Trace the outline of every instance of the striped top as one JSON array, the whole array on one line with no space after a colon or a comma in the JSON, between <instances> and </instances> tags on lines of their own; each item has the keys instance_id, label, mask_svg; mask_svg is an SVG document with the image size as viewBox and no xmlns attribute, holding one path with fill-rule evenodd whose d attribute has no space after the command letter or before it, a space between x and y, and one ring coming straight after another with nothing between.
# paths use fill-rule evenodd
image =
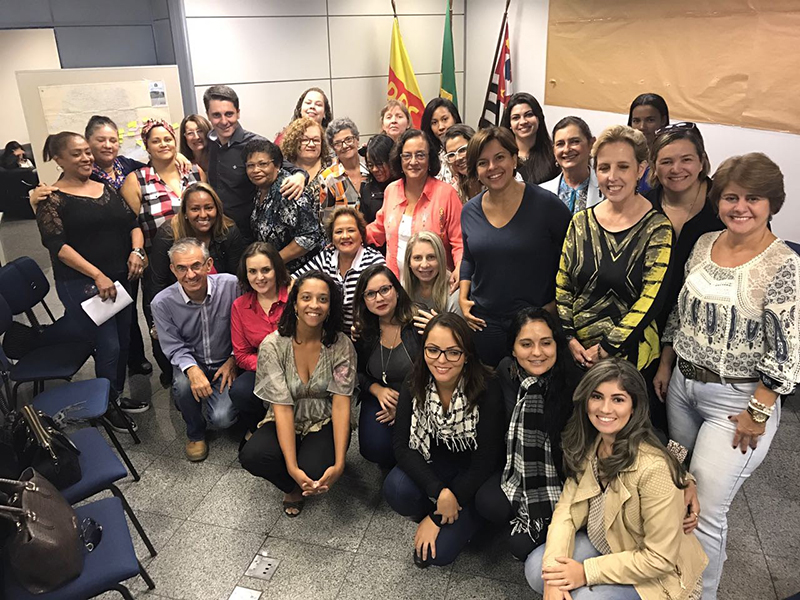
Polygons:
<instances>
[{"instance_id":1,"label":"striped top","mask_svg":"<svg viewBox=\"0 0 800 600\"><path fill-rule=\"evenodd\" d=\"M179 211L182 191L192 183L200 181L200 176L196 165L187 173L181 176L181 190L172 190L161 178L151 165L146 165L135 171L136 178L141 189L142 199L138 217L140 227L144 235L144 249L149 252L153 240L159 227Z\"/></svg>"},{"instance_id":2,"label":"striped top","mask_svg":"<svg viewBox=\"0 0 800 600\"><path fill-rule=\"evenodd\" d=\"M651 208L634 226L619 232L607 232L596 220L593 207L577 213L572 219L565 239L556 280L556 300L560 319L566 335L576 337L587 349L599 343L609 355L619 355L628 359L641 370L660 355L659 334L655 321L665 288L662 283L670 261L673 233L670 221L662 214Z\"/></svg>"},{"instance_id":3,"label":"striped top","mask_svg":"<svg viewBox=\"0 0 800 600\"><path fill-rule=\"evenodd\" d=\"M307 263L292 274L293 279L304 273L313 270L319 270L331 276L339 285L343 295L343 331L349 336L353 320L353 314L356 284L362 272L372 265L385 262L383 255L373 248L362 246L359 250L349 270L342 276L339 269L339 251L332 247L327 247L315 256Z\"/></svg>"}]
</instances>

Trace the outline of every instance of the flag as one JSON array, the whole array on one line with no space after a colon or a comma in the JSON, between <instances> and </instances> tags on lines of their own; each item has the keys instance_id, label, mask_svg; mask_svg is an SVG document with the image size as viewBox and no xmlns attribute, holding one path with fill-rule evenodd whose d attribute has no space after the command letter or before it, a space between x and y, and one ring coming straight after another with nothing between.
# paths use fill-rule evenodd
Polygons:
<instances>
[{"instance_id":1,"label":"flag","mask_svg":"<svg viewBox=\"0 0 800 600\"><path fill-rule=\"evenodd\" d=\"M413 126L419 129L424 105L424 101L417 82L411 63L404 46L400 32L398 20L395 16L393 26L391 42L388 88L388 98L398 100L407 106L411 116Z\"/></svg>"},{"instance_id":2,"label":"flag","mask_svg":"<svg viewBox=\"0 0 800 600\"><path fill-rule=\"evenodd\" d=\"M446 10L441 64L440 97L448 99L458 106L456 82L452 27L451 0L445 0L446 6Z\"/></svg>"},{"instance_id":3,"label":"flag","mask_svg":"<svg viewBox=\"0 0 800 600\"><path fill-rule=\"evenodd\" d=\"M501 115L501 108L506 106L512 94L512 80L510 50L510 46L508 28L507 13L504 13L492 71L486 94L483 113L479 121L479 128L499 124Z\"/></svg>"}]
</instances>

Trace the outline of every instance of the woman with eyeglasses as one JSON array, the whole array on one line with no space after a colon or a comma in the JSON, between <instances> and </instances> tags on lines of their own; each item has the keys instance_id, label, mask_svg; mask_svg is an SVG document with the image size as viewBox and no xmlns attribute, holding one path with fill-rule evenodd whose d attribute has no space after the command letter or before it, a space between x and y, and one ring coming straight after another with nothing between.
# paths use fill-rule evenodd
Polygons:
<instances>
[{"instance_id":1,"label":"woman with eyeglasses","mask_svg":"<svg viewBox=\"0 0 800 600\"><path fill-rule=\"evenodd\" d=\"M385 189L392 182L397 179L390 166L390 155L395 142L391 137L382 133L372 137L364 148L358 151L367 159L365 165L370 174L362 189L360 209L367 223L372 223L375 219L378 211L383 205Z\"/></svg>"},{"instance_id":2,"label":"woman with eyeglasses","mask_svg":"<svg viewBox=\"0 0 800 600\"><path fill-rule=\"evenodd\" d=\"M464 124L457 124L447 130L442 139L443 147L443 160L449 164L453 177L452 184L456 189L463 204L478 194L484 189L480 181L469 176L466 157L469 142L475 134L474 128Z\"/></svg>"},{"instance_id":3,"label":"woman with eyeglasses","mask_svg":"<svg viewBox=\"0 0 800 600\"><path fill-rule=\"evenodd\" d=\"M519 92L512 95L504 112L501 121L501 126L511 131L514 136L517 148L517 163L516 167L525 182L537 184L551 180L559 174L559 169L554 157L552 141L547 130L543 111L539 103L533 95L523 92Z\"/></svg>"},{"instance_id":4,"label":"woman with eyeglasses","mask_svg":"<svg viewBox=\"0 0 800 600\"><path fill-rule=\"evenodd\" d=\"M440 167L438 154L432 152L428 137L421 130L409 129L402 135L392 151L391 160L392 171L402 174L400 179L387 186L383 206L367 229L367 242L379 246L386 244L387 253L386 260L390 269L399 277L402 270L407 244L413 234L422 231L432 231L440 237L445 248L447 262L446 266L452 273L450 277L451 286L454 290L462 254L461 223L461 203L453 186L436 179Z\"/></svg>"},{"instance_id":5,"label":"woman with eyeglasses","mask_svg":"<svg viewBox=\"0 0 800 600\"><path fill-rule=\"evenodd\" d=\"M419 567L424 568L431 564L442 566L452 563L483 522L475 510L474 499L476 492L500 465L502 455L504 418L502 394L498 384L476 354L469 327L461 316L444 312L433 318L423 332L421 343L423 351L415 361L410 379L401 387L395 415L394 447L397 466L388 474L383 487L383 496L395 512L419 521L414 540L413 561Z\"/></svg>"},{"instance_id":6,"label":"woman with eyeglasses","mask_svg":"<svg viewBox=\"0 0 800 600\"><path fill-rule=\"evenodd\" d=\"M365 166L361 162L358 150L359 144L359 131L355 123L346 117L333 120L326 130L326 136L329 143L336 155L336 162L330 167L324 170L321 175L323 182L320 198L320 205L327 215L334 208L340 206L349 206L359 209L363 186L369 174Z\"/></svg>"},{"instance_id":7,"label":"woman with eyeglasses","mask_svg":"<svg viewBox=\"0 0 800 600\"><path fill-rule=\"evenodd\" d=\"M663 97L654 93L644 93L636 97L631 104L627 125L643 133L649 149L652 147L657 131L669 125L669 112L667 104ZM652 176L650 172L650 165L648 165L639 182L639 193L644 194L651 190Z\"/></svg>"},{"instance_id":8,"label":"woman with eyeglasses","mask_svg":"<svg viewBox=\"0 0 800 600\"><path fill-rule=\"evenodd\" d=\"M696 479L700 511L697 535L711 562L703 574L703 599L715 600L723 567L728 528L727 515L739 489L765 459L781 420L781 396L791 395L800 379L800 256L768 229L769 222L785 203L784 177L778 165L760 152L726 159L714 173L710 199L725 227L723 231L705 233L696 243L685 266L685 281L666 328L657 389L666 399L670 433L674 440L692 452L690 468Z\"/></svg>"},{"instance_id":9,"label":"woman with eyeglasses","mask_svg":"<svg viewBox=\"0 0 800 600\"><path fill-rule=\"evenodd\" d=\"M359 335L355 345L358 358L358 371L361 405L359 424L359 447L361 455L369 461L377 464L383 469L394 467L393 431L396 409L400 391L420 351L420 337L413 327L413 304L395 275L383 263L368 267L362 274L355 291L355 327Z\"/></svg>"},{"instance_id":10,"label":"woman with eyeglasses","mask_svg":"<svg viewBox=\"0 0 800 600\"><path fill-rule=\"evenodd\" d=\"M322 172L331 165L331 154L323 128L317 121L308 117L300 117L292 122L283 132L280 148L284 157L289 161L305 171L309 178L306 187L306 191L313 201L315 206L319 206L321 192L323 184Z\"/></svg>"},{"instance_id":11,"label":"woman with eyeglasses","mask_svg":"<svg viewBox=\"0 0 800 600\"><path fill-rule=\"evenodd\" d=\"M294 201L282 195L280 190L284 179L291 175L282 168L283 156L278 146L271 142L261 139L254 139L245 146L243 153L247 175L256 188L253 211L251 217L251 228L257 240L270 243L277 249L290 272L296 271L310 260L324 245L324 236L319 222L317 209L306 190Z\"/></svg>"},{"instance_id":12,"label":"woman with eyeglasses","mask_svg":"<svg viewBox=\"0 0 800 600\"><path fill-rule=\"evenodd\" d=\"M180 152L190 161L194 164L198 165L204 172L208 173L209 163L209 150L207 137L212 128L211 124L204 116L197 114L193 114L187 116L181 121L179 134L180 140Z\"/></svg>"}]
</instances>

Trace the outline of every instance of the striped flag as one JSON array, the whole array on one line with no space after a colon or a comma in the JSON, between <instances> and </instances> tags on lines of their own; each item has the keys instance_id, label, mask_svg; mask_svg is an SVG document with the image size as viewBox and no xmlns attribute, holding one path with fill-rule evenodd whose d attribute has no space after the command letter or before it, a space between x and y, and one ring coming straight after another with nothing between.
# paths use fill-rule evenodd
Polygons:
<instances>
[{"instance_id":1,"label":"striped flag","mask_svg":"<svg viewBox=\"0 0 800 600\"><path fill-rule=\"evenodd\" d=\"M479 128L500 124L502 107L505 107L513 93L512 86L512 79L510 49L507 15L507 11L503 16L492 72L486 94L483 113L479 121Z\"/></svg>"},{"instance_id":2,"label":"striped flag","mask_svg":"<svg viewBox=\"0 0 800 600\"><path fill-rule=\"evenodd\" d=\"M398 100L407 106L415 129L420 127L422 113L424 109L424 101L417 82L411 63L404 46L400 32L398 19L395 15L392 33L388 85L388 98Z\"/></svg>"},{"instance_id":3,"label":"striped flag","mask_svg":"<svg viewBox=\"0 0 800 600\"><path fill-rule=\"evenodd\" d=\"M446 11L441 66L440 97L448 99L458 106L456 82L454 52L452 30L452 0L445 0L446 4Z\"/></svg>"}]
</instances>

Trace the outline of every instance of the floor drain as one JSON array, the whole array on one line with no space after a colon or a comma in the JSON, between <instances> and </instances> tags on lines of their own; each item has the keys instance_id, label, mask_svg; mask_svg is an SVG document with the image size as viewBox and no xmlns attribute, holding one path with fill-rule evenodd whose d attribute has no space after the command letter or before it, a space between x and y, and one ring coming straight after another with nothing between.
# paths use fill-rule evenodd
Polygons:
<instances>
[{"instance_id":1,"label":"floor drain","mask_svg":"<svg viewBox=\"0 0 800 600\"><path fill-rule=\"evenodd\" d=\"M279 559L270 558L262 554L257 554L250 565L245 574L248 576L267 581L271 579L278 566L281 563Z\"/></svg>"},{"instance_id":2,"label":"floor drain","mask_svg":"<svg viewBox=\"0 0 800 600\"><path fill-rule=\"evenodd\" d=\"M246 588L237 585L228 600L259 600L263 592Z\"/></svg>"}]
</instances>

